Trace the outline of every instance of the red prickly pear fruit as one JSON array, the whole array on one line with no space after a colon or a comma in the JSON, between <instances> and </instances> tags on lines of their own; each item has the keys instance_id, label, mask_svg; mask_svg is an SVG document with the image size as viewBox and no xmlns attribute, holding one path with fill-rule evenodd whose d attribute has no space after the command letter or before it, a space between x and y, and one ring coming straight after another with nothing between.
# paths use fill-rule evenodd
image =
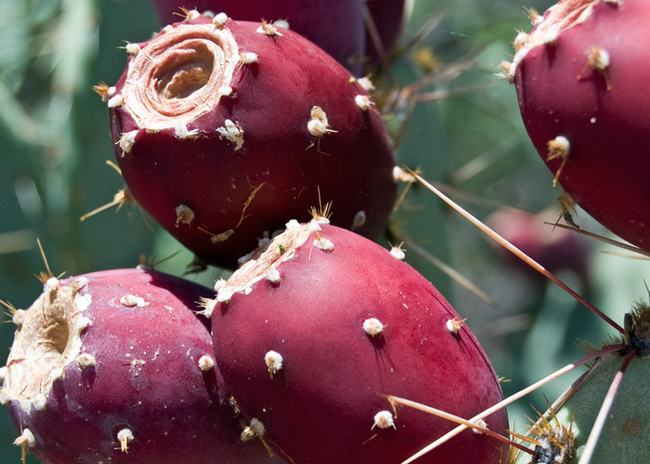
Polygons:
<instances>
[{"instance_id":1,"label":"red prickly pear fruit","mask_svg":"<svg viewBox=\"0 0 650 464\"><path fill-rule=\"evenodd\" d=\"M130 193L154 219L205 262L234 268L239 258L256 248L259 239L280 229L291 217L308 218L311 206L333 202L333 223L374 238L385 225L397 192L393 172L395 165L390 141L372 101L363 86L333 59L301 36L270 24L233 21L220 14L213 19L189 15L189 19L167 27L151 41L127 47L130 52L128 66L116 86L103 90L110 112L117 159Z\"/></svg>"},{"instance_id":2,"label":"red prickly pear fruit","mask_svg":"<svg viewBox=\"0 0 650 464\"><path fill-rule=\"evenodd\" d=\"M356 75L360 73L365 44L365 29L361 1L357 0L198 0L190 3L179 0L152 0L163 25L177 22L181 7L191 7L200 12L209 11L216 13L224 12L235 20L259 22L263 19L267 21L282 20L288 22L290 29L308 39L321 48L337 61Z\"/></svg>"},{"instance_id":3,"label":"red prickly pear fruit","mask_svg":"<svg viewBox=\"0 0 650 464\"><path fill-rule=\"evenodd\" d=\"M29 309L15 311L14 320L18 327L7 365L1 396L16 427L21 433L18 443L27 446L46 464L96 464L100 462L116 464L239 463L259 463L269 459L262 444L241 443L240 436L242 428L229 400L229 394L215 365L209 320L192 310L197 299L211 295L210 289L154 270L130 269L97 272L60 281L52 277L45 283L44 292Z\"/></svg>"},{"instance_id":4,"label":"red prickly pear fruit","mask_svg":"<svg viewBox=\"0 0 650 464\"><path fill-rule=\"evenodd\" d=\"M641 91L650 79L650 65L643 44L648 42L648 23L650 19L650 3L642 0L564 0L551 7L544 15L533 18L535 26L530 34L520 33L515 41L516 52L513 63L505 65L509 78L515 83L521 112L525 126L534 145L555 178L584 210L617 235L646 250L650 250L650 224L644 219L650 211L650 185L645 176L650 167L650 159L646 155L650 134L647 116L650 112L650 94Z\"/></svg>"},{"instance_id":5,"label":"red prickly pear fruit","mask_svg":"<svg viewBox=\"0 0 650 464\"><path fill-rule=\"evenodd\" d=\"M402 260L403 251L395 247L391 252L353 232L327 224L322 218L303 225L290 221L285 232L274 238L219 287L212 315L217 363L242 412L255 424L263 439L290 463L341 464L399 463L456 426L451 422L408 408L393 409L384 394L405 397L469 419L502 399L502 392L494 370L477 340L440 293L427 280ZM423 463L486 464L497 463L508 454L507 445L469 430L417 460ZM508 424L505 409L485 418L489 429L504 434Z\"/></svg>"}]
</instances>

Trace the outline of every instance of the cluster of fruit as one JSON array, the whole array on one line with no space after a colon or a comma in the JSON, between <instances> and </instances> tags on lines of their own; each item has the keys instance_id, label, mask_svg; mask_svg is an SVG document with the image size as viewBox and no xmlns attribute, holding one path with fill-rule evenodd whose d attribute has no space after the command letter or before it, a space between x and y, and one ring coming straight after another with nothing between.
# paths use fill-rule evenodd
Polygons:
<instances>
[{"instance_id":1,"label":"cluster of fruit","mask_svg":"<svg viewBox=\"0 0 650 464\"><path fill-rule=\"evenodd\" d=\"M643 462L650 453L650 415L646 407L650 345L650 309L643 303L629 313L621 327L590 306L619 332L614 340L561 372L598 360L523 436L509 430L499 379L474 335L435 287L405 262L402 247L385 248L371 241L386 227L400 180L421 178L396 166L391 140L372 96L373 84L363 75L372 69L380 73L404 20L404 1L310 0L224 2L203 0L193 10L181 9L175 0L159 0L155 5L165 27L148 42L127 44L128 64L117 84L95 86L108 108L116 158L126 184L120 200L135 201L195 255L199 266L215 265L235 272L209 289L141 264L137 269L101 271L62 280L48 274L43 278L44 292L29 309L12 311L17 329L0 392L20 435L16 442L48 464L301 463L371 464L408 462L470 464ZM650 74L643 45L650 9L643 0L561 0L543 15L532 13L533 31L516 35L514 60L502 64L504 75L515 85L524 123L534 145L563 189L560 215L573 232L583 233L570 214L575 203L641 253L650 253L650 235L645 216L650 204L643 159L650 109L642 84ZM571 290L534 261L534 268ZM453 434L444 444L427 446L435 439Z\"/></svg>"},{"instance_id":2,"label":"cluster of fruit","mask_svg":"<svg viewBox=\"0 0 650 464\"><path fill-rule=\"evenodd\" d=\"M146 43L127 43L128 66L115 86L95 86L109 110L116 159L126 184L122 198L133 200L197 256L198 262L237 270L210 290L142 265L136 269L101 271L61 280L47 274L43 293L30 308L12 313L17 332L4 374L2 397L20 434L17 442L46 463L256 463L271 462L352 463L402 461L453 427L446 420L394 405L385 395L395 395L434 405L459 416L471 418L503 398L499 381L480 344L439 292L407 263L399 246L389 250L370 241L385 228L403 172L396 166L390 139L371 95L372 83L358 73L381 63L402 22L403 2L316 1L247 3L246 8L203 2L201 11L183 9L184 19L167 25ZM507 453L507 445L496 446L488 435L469 432L424 458L423 462L496 462ZM504 409L480 421L496 433L505 434L508 420ZM178 3L157 2L161 19L177 19Z\"/></svg>"},{"instance_id":3,"label":"cluster of fruit","mask_svg":"<svg viewBox=\"0 0 650 464\"><path fill-rule=\"evenodd\" d=\"M554 177L553 182L561 184L560 211L570 229L584 233L572 218L571 209L576 203L604 226L633 245L620 245L642 257L650 252L650 235L646 215L650 208L650 193L644 172L648 161L644 153L650 130L650 102L644 88L645 78L650 75L647 59L645 19L650 19L650 8L647 2L636 0L562 0L541 15L532 11L531 18L534 27L530 33L520 32L514 41L515 53L513 60L502 65L508 79L515 84L523 121L531 141ZM648 369L650 310L647 303L640 303L627 313L623 324L619 325L597 310L598 315L616 329L616 335L606 342L594 367L576 381L550 411L564 432L547 441L556 457L552 461L545 457L534 462L575 462L586 463L637 462L645 460L650 452L649 411L646 405ZM545 423L541 419L534 432L541 432Z\"/></svg>"}]
</instances>

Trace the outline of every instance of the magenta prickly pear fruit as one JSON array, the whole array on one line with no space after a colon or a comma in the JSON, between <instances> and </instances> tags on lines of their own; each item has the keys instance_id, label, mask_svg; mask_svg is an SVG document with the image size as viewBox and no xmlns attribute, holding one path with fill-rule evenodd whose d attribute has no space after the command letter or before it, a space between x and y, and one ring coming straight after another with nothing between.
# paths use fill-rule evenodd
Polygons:
<instances>
[{"instance_id":1,"label":"magenta prickly pear fruit","mask_svg":"<svg viewBox=\"0 0 650 464\"><path fill-rule=\"evenodd\" d=\"M357 0L199 0L192 2L185 2L181 0L152 0L162 24L170 24L178 21L181 7L193 8L200 12L209 11L215 13L223 12L236 20L259 22L262 20L273 21L281 20L288 23L290 29L305 37L321 48L341 64L357 75L360 70L365 44L365 28L361 1Z\"/></svg>"},{"instance_id":2,"label":"magenta prickly pear fruit","mask_svg":"<svg viewBox=\"0 0 650 464\"><path fill-rule=\"evenodd\" d=\"M229 401L229 394L215 365L209 320L193 311L197 299L210 295L210 289L152 270L131 269L96 272L60 281L52 277L45 283L44 292L28 310L17 310L13 318L18 327L6 368L1 396L20 435L17 443L26 446L46 464L111 464L260 463L270 459L261 443L243 443L239 438L243 428Z\"/></svg>"},{"instance_id":3,"label":"magenta prickly pear fruit","mask_svg":"<svg viewBox=\"0 0 650 464\"><path fill-rule=\"evenodd\" d=\"M402 396L469 419L502 399L502 391L492 367L482 348L462 320L433 286L401 259L405 254L398 247L390 251L350 231L327 224L323 217L306 224L290 221L285 232L277 236L219 286L212 316L217 363L239 406L263 439L290 463L398 464L456 425L413 409L392 407L383 394ZM489 437L468 430L418 460L423 463L485 464L503 462L508 447ZM488 428L504 434L507 427L507 414L502 410L486 418Z\"/></svg>"},{"instance_id":4,"label":"magenta prickly pear fruit","mask_svg":"<svg viewBox=\"0 0 650 464\"><path fill-rule=\"evenodd\" d=\"M531 140L555 178L582 208L617 235L646 250L650 250L650 224L646 218L650 212L650 185L645 176L650 167L650 159L646 155L650 134L647 116L650 112L650 99L644 90L650 77L650 63L645 52L649 32L646 26L650 20L650 3L642 0L563 0L552 7L542 16L535 16L531 33L520 33L515 41L516 52L513 63L504 65L511 80L515 83L523 120Z\"/></svg>"},{"instance_id":5,"label":"magenta prickly pear fruit","mask_svg":"<svg viewBox=\"0 0 650 464\"><path fill-rule=\"evenodd\" d=\"M116 86L102 89L109 108L117 158L131 195L166 229L207 263L233 267L239 258L257 247L258 240L279 229L293 217L308 219L310 207L332 202L334 223L373 238L383 229L395 198L394 161L391 145L380 117L363 85L322 51L298 35L269 23L237 22L219 14L212 19L190 12L187 20L168 26L150 42L128 45L129 64Z\"/></svg>"}]
</instances>

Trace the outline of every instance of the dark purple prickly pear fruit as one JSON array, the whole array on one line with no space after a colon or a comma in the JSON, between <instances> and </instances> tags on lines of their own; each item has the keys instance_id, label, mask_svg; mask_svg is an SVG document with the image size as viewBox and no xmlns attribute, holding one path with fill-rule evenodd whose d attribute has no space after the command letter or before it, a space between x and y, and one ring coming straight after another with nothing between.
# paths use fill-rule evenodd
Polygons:
<instances>
[{"instance_id":1,"label":"dark purple prickly pear fruit","mask_svg":"<svg viewBox=\"0 0 650 464\"><path fill-rule=\"evenodd\" d=\"M181 7L192 8L200 12L209 11L216 13L224 12L235 20L259 22L263 19L267 21L283 20L288 22L290 29L308 39L321 48L353 73L358 74L365 45L365 30L362 9L362 2L358 0L199 0L191 2L185 2L181 0L152 0L163 25L177 22Z\"/></svg>"},{"instance_id":2,"label":"dark purple prickly pear fruit","mask_svg":"<svg viewBox=\"0 0 650 464\"><path fill-rule=\"evenodd\" d=\"M244 443L240 441L241 423L229 401L229 394L215 365L209 321L194 311L198 299L210 295L210 289L152 270L131 269L96 272L60 281L53 277L46 282L44 292L28 310L18 310L13 317L18 327L7 365L1 396L21 437L18 441L27 447L46 464L110 464L251 463L268 462L270 458L261 443Z\"/></svg>"},{"instance_id":3,"label":"dark purple prickly pear fruit","mask_svg":"<svg viewBox=\"0 0 650 464\"><path fill-rule=\"evenodd\" d=\"M391 145L378 113L363 86L329 56L299 35L269 24L238 22L219 15L212 19L190 12L187 20L168 26L150 42L126 47L131 54L126 71L115 87L103 89L108 103L117 158L131 195L169 232L207 263L233 268L240 257L255 249L260 238L279 229L294 216L308 221L310 207L333 202L333 223L373 238L383 229L395 198L394 161Z\"/></svg>"},{"instance_id":4,"label":"dark purple prickly pear fruit","mask_svg":"<svg viewBox=\"0 0 650 464\"><path fill-rule=\"evenodd\" d=\"M454 423L408 408L393 409L384 394L408 398L469 419L502 399L500 384L484 351L454 310L426 279L401 260L403 252L397 248L389 251L357 234L325 223L322 218L309 224L287 223L287 230L258 252L218 288L212 314L217 363L242 412L256 425L254 430L288 462L327 464L398 464L454 427ZM468 430L418 460L422 463L486 464L499 463L508 454L507 446L489 437ZM504 434L508 424L505 409L485 418L488 428Z\"/></svg>"},{"instance_id":5,"label":"dark purple prickly pear fruit","mask_svg":"<svg viewBox=\"0 0 650 464\"><path fill-rule=\"evenodd\" d=\"M410 16L412 6L412 2L403 0L375 0L365 2L372 22L366 26L366 56L376 65L382 65L384 60L395 44L398 38Z\"/></svg>"},{"instance_id":6,"label":"dark purple prickly pear fruit","mask_svg":"<svg viewBox=\"0 0 650 464\"><path fill-rule=\"evenodd\" d=\"M650 3L643 0L562 0L534 20L535 26L530 34L520 33L515 41L516 53L512 65L506 65L510 79L515 83L522 117L531 140L555 178L582 208L614 233L646 250L650 250L650 224L646 218L650 213L650 186L646 174L650 168L650 158L646 155L650 144L650 94L644 90L650 77L650 64L646 51L649 38Z\"/></svg>"}]
</instances>

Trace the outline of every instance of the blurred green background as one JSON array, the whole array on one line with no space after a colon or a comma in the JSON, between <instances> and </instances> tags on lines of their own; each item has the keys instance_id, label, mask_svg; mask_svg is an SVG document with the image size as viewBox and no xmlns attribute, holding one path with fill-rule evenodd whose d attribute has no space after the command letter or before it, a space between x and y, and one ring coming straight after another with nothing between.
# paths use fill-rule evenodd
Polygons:
<instances>
[{"instance_id":1,"label":"blurred green background","mask_svg":"<svg viewBox=\"0 0 650 464\"><path fill-rule=\"evenodd\" d=\"M0 243L0 299L26 309L42 291L42 285L34 276L45 268L35 240L40 239L54 274L74 275L104 269L136 266L142 253L150 258L172 257L157 268L181 276L193 257L133 205L105 211L80 222L80 216L110 201L123 184L120 175L105 164L113 158L106 107L90 87L99 82L116 83L126 64L125 42L145 41L160 27L149 0L0 0ZM400 43L405 46L434 17L441 21L428 36L399 56L391 70L393 88L402 88L432 74L434 83L422 89L432 100L416 105L398 145L398 163L420 169L426 178L444 184L458 201L481 219L506 206L536 213L552 206L559 191L529 142L519 116L514 87L496 76L499 63L513 54L511 43L518 29L531 29L521 3L509 0L457 0L446 4L435 0L415 0L414 13ZM611 331L559 289L517 267L473 226L443 205L434 195L414 184L392 219L399 232L468 278L494 301L490 305L456 283L420 254L407 246L407 260L425 274L445 295L481 341L500 376L510 380L502 384L507 395L581 356L576 339L597 343ZM588 240L588 253L563 256L557 267L560 277L618 321L635 300L646 296L643 278L649 272L647 263L604 252L605 247ZM0 409L0 454L3 463L20 463L20 450L11 444L17 435L4 409ZM530 403L543 410L545 402L540 391L510 409L511 421L525 425L524 414L534 415ZM0 358L7 358L13 335L13 324L0 324ZM576 376L566 376L543 390L552 401ZM225 273L216 268L200 274L186 277L209 285ZM582 226L605 233L581 211L576 219ZM387 123L395 131L404 121L394 116ZM532 6L543 12L552 2L539 0ZM576 264L588 269L583 275L570 270ZM558 233L549 226L542 226L547 234Z\"/></svg>"}]
</instances>

